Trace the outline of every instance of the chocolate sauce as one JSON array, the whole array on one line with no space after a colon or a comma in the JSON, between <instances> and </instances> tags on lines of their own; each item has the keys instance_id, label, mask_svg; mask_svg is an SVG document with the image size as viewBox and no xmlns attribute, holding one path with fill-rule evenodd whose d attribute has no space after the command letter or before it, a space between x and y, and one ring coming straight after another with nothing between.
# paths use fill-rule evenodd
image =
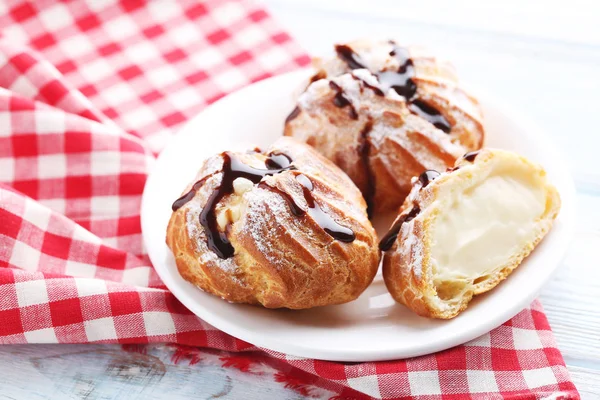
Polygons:
<instances>
[{"instance_id":1,"label":"chocolate sauce","mask_svg":"<svg viewBox=\"0 0 600 400\"><path fill-rule=\"evenodd\" d=\"M299 182L303 189L303 194L308 206L308 213L319 226L327 233L335 239L344 242L351 242L355 240L355 235L352 230L339 224L328 215L321 208L316 202L312 194L314 188L313 184L309 178L302 174L296 175L296 180Z\"/></svg>"},{"instance_id":2,"label":"chocolate sauce","mask_svg":"<svg viewBox=\"0 0 600 400\"><path fill-rule=\"evenodd\" d=\"M333 101L334 105L339 108L343 108L349 105L349 114L352 119L358 119L358 115L354 107L350 101L345 97L343 89L333 81L330 81L329 84L330 88L334 90L336 94Z\"/></svg>"},{"instance_id":3,"label":"chocolate sauce","mask_svg":"<svg viewBox=\"0 0 600 400\"><path fill-rule=\"evenodd\" d=\"M402 225L406 222L408 222L415 218L421 211L418 205L414 205L411 211L398 217L386 235L382 239L379 244L380 251L386 251L390 249L393 245L396 240Z\"/></svg>"},{"instance_id":4,"label":"chocolate sauce","mask_svg":"<svg viewBox=\"0 0 600 400\"><path fill-rule=\"evenodd\" d=\"M313 75L310 79L310 84L311 84L319 80L326 78L326 73L323 71L319 71L317 74Z\"/></svg>"},{"instance_id":5,"label":"chocolate sauce","mask_svg":"<svg viewBox=\"0 0 600 400\"><path fill-rule=\"evenodd\" d=\"M283 153L279 152L273 152L268 155L268 157L265 161L265 165L269 170L277 169L281 169L290 167L292 161L291 157Z\"/></svg>"},{"instance_id":6,"label":"chocolate sauce","mask_svg":"<svg viewBox=\"0 0 600 400\"><path fill-rule=\"evenodd\" d=\"M380 96L384 96L385 94L381 89L379 86L373 85L368 82L365 80L353 74L352 75L353 79L358 80L360 80L364 86L372 90L376 95ZM361 94L362 92L362 87L361 89Z\"/></svg>"},{"instance_id":7,"label":"chocolate sauce","mask_svg":"<svg viewBox=\"0 0 600 400\"><path fill-rule=\"evenodd\" d=\"M423 118L446 133L450 132L452 126L449 122L436 108L417 97L417 86L413 78L415 77L415 69L413 61L405 48L398 46L395 42L390 41L393 47L389 54L397 59L399 63L399 67L397 71L379 71L374 73L378 80L379 84L375 86L358 77L353 75L354 79L359 79L363 82L364 86L373 90L377 96L384 96L391 88L406 99L409 110L413 113ZM358 69L367 68L365 64L358 54L354 52L352 48L344 45L338 45L335 47L338 57L344 61L351 70Z\"/></svg>"},{"instance_id":8,"label":"chocolate sauce","mask_svg":"<svg viewBox=\"0 0 600 400\"><path fill-rule=\"evenodd\" d=\"M419 175L419 180L422 186L422 188L426 187L430 182L434 180L441 175L440 174L440 173L434 170L428 170Z\"/></svg>"},{"instance_id":9,"label":"chocolate sauce","mask_svg":"<svg viewBox=\"0 0 600 400\"><path fill-rule=\"evenodd\" d=\"M286 118L285 122L286 124L293 120L294 119L299 115L301 111L299 107L297 105L292 111Z\"/></svg>"},{"instance_id":10,"label":"chocolate sauce","mask_svg":"<svg viewBox=\"0 0 600 400\"><path fill-rule=\"evenodd\" d=\"M222 177L220 186L211 194L201 212L199 218L207 236L208 245L209 249L216 253L220 258L224 259L232 257L234 253L234 249L227 237L225 232L219 232L215 209L216 205L222 200L224 196L234 192L233 182L238 178L245 178L257 185L265 176L273 175L296 168L289 163L290 158L281 154L274 157L270 155L265 162L268 169L259 169L245 164L237 157L233 153L225 152L221 154L223 158ZM282 163L283 159L287 160Z\"/></svg>"},{"instance_id":11,"label":"chocolate sauce","mask_svg":"<svg viewBox=\"0 0 600 400\"><path fill-rule=\"evenodd\" d=\"M197 191L198 190L203 186L204 182L205 181L197 181L192 187L189 191L173 202L172 207L172 211L175 212L192 199L195 195Z\"/></svg>"},{"instance_id":12,"label":"chocolate sauce","mask_svg":"<svg viewBox=\"0 0 600 400\"><path fill-rule=\"evenodd\" d=\"M385 93L389 91L389 89L394 89L397 93L405 98L409 101L413 98L416 93L417 87L411 78L413 74L413 69L411 65L406 73L402 73L391 71L384 71L377 74L383 92Z\"/></svg>"},{"instance_id":13,"label":"chocolate sauce","mask_svg":"<svg viewBox=\"0 0 600 400\"><path fill-rule=\"evenodd\" d=\"M394 47L390 54L398 59L400 65L397 71L380 71L374 74L378 79L380 84L376 93L383 96L390 88L394 89L397 93L409 100L416 94L416 85L412 79L415 74L413 62L409 55L407 50L394 44ZM357 53L351 47L344 45L337 45L335 48L337 54L347 65L351 70L358 69L367 68L365 64Z\"/></svg>"},{"instance_id":14,"label":"chocolate sauce","mask_svg":"<svg viewBox=\"0 0 600 400\"><path fill-rule=\"evenodd\" d=\"M394 47L390 54L396 58L400 65L397 71L382 71L377 74L380 82L383 87L383 91L386 92L391 88L395 90L400 95L409 101L415 96L417 89L416 85L412 78L415 76L414 64L406 49L398 46L393 43Z\"/></svg>"},{"instance_id":15,"label":"chocolate sauce","mask_svg":"<svg viewBox=\"0 0 600 400\"><path fill-rule=\"evenodd\" d=\"M371 169L369 157L370 155L371 144L369 135L372 129L373 124L370 116L369 119L361 131L359 149L358 149L366 176L366 184L364 196L367 203L367 214L371 218L373 198L375 190L374 181L374 176Z\"/></svg>"},{"instance_id":16,"label":"chocolate sauce","mask_svg":"<svg viewBox=\"0 0 600 400\"><path fill-rule=\"evenodd\" d=\"M463 158L464 159L469 162L474 162L475 158L476 158L480 151L471 151L473 152L469 152L464 155Z\"/></svg>"},{"instance_id":17,"label":"chocolate sauce","mask_svg":"<svg viewBox=\"0 0 600 400\"><path fill-rule=\"evenodd\" d=\"M258 186L258 187L278 194L284 198L290 209L293 215L297 217L301 217L307 213L298 205L290 194L276 187L269 185L262 181Z\"/></svg>"},{"instance_id":18,"label":"chocolate sauce","mask_svg":"<svg viewBox=\"0 0 600 400\"><path fill-rule=\"evenodd\" d=\"M302 188L304 198L308 206L308 211L304 210L294 199L290 194L276 187L270 186L263 182L259 184L259 187L277 193L282 196L287 203L293 215L299 217L304 216L307 212L311 217L324 231L335 239L344 242L351 242L355 240L355 235L352 230L339 224L323 211L316 202L312 194L314 187L312 181L306 176L302 174L297 174L296 179Z\"/></svg>"},{"instance_id":19,"label":"chocolate sauce","mask_svg":"<svg viewBox=\"0 0 600 400\"><path fill-rule=\"evenodd\" d=\"M217 171L203 178L195 183L189 191L176 200L172 205L172 211L175 212L183 206L188 202L191 201L196 194L199 189L203 186L206 181L217 173L222 171Z\"/></svg>"},{"instance_id":20,"label":"chocolate sauce","mask_svg":"<svg viewBox=\"0 0 600 400\"><path fill-rule=\"evenodd\" d=\"M421 117L429 122L439 129L448 134L451 130L451 126L449 122L438 110L427 103L419 99L413 99L408 105L409 110L413 113Z\"/></svg>"},{"instance_id":21,"label":"chocolate sauce","mask_svg":"<svg viewBox=\"0 0 600 400\"><path fill-rule=\"evenodd\" d=\"M219 257L224 259L233 256L234 250L227 238L225 233L219 231L215 212L215 208L225 195L233 193L233 181L238 178L245 178L257 185L265 176L277 174L286 171L295 169L289 156L282 153L274 153L269 155L265 161L265 169L260 169L244 164L238 157L231 153L225 152L221 154L223 161L222 170L214 173L196 182L189 191L174 202L171 210L176 211L191 200L208 179L218 173L222 173L222 179L220 185L209 197L200 214L200 222L206 232L209 249L215 252ZM258 152L258 147L253 151Z\"/></svg>"},{"instance_id":22,"label":"chocolate sauce","mask_svg":"<svg viewBox=\"0 0 600 400\"><path fill-rule=\"evenodd\" d=\"M348 46L344 45L336 45L335 48L337 54L339 58L343 60L348 66L352 70L356 69L360 69L367 68L363 61L360 57L353 49Z\"/></svg>"},{"instance_id":23,"label":"chocolate sauce","mask_svg":"<svg viewBox=\"0 0 600 400\"><path fill-rule=\"evenodd\" d=\"M233 183L238 177L247 179L263 188L275 191L282 195L290 205L290 209L295 216L303 216L306 212L293 199L290 195L276 188L261 182L264 177L297 169L292 164L292 158L283 153L277 152L270 153L264 162L266 169L261 169L250 166L242 162L240 158L231 152L225 152L221 154L223 161L222 170L207 176L195 183L189 191L174 202L172 206L174 212L191 200L208 179L218 173L223 174L220 184L211 194L199 215L200 223L203 227L207 237L208 248L223 259L229 258L234 255L234 249L227 237L226 232L219 231L215 209L217 204L227 195L233 193L234 189ZM356 238L352 230L340 225L325 213L321 209L315 201L312 195L313 185L309 178L300 174L295 177L302 186L304 197L308 205L308 213L332 238L345 242L351 242Z\"/></svg>"}]
</instances>

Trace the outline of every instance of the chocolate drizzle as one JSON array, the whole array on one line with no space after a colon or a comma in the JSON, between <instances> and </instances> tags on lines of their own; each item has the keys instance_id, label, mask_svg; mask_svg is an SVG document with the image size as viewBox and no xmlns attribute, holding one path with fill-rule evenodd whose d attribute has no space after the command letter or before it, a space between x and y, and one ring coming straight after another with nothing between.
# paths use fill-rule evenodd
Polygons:
<instances>
[{"instance_id":1,"label":"chocolate drizzle","mask_svg":"<svg viewBox=\"0 0 600 400\"><path fill-rule=\"evenodd\" d=\"M285 122L286 124L293 120L294 119L299 115L301 111L299 107L297 105L292 111L286 118Z\"/></svg>"},{"instance_id":2,"label":"chocolate drizzle","mask_svg":"<svg viewBox=\"0 0 600 400\"><path fill-rule=\"evenodd\" d=\"M374 73L378 80L379 85L375 86L354 75L352 76L356 79L360 79L365 86L373 90L376 95L383 96L391 89L392 89L405 98L410 111L431 123L437 128L448 134L452 127L450 123L435 107L417 97L417 86L413 78L415 77L415 69L413 61L405 48L399 46L391 40L390 43L393 47L389 54L397 59L400 65L397 71L379 71ZM354 50L348 46L344 45L336 45L335 49L339 58L344 61L351 70L358 69L367 68L366 64Z\"/></svg>"},{"instance_id":3,"label":"chocolate drizzle","mask_svg":"<svg viewBox=\"0 0 600 400\"><path fill-rule=\"evenodd\" d=\"M372 215L372 207L374 192L375 194L374 176L371 169L370 162L370 154L371 144L369 135L372 129L373 125L371 118L369 116L369 119L362 129L360 139L359 149L358 149L366 176L366 183L364 196L367 203L367 213L370 218Z\"/></svg>"},{"instance_id":4,"label":"chocolate drizzle","mask_svg":"<svg viewBox=\"0 0 600 400\"><path fill-rule=\"evenodd\" d=\"M207 237L207 242L209 249L216 253L220 258L225 259L233 256L234 250L225 233L219 231L215 210L217 204L222 200L224 196L234 192L233 182L238 178L245 178L257 185L265 176L277 174L286 171L295 169L289 156L281 153L270 154L265 161L265 169L259 169L245 164L234 154L226 151L220 155L223 159L222 170L217 172L222 174L221 183L209 197L199 216L200 222L204 229ZM171 210L176 211L191 200L208 179L218 173L216 172L196 182L189 191L174 202Z\"/></svg>"},{"instance_id":5,"label":"chocolate drizzle","mask_svg":"<svg viewBox=\"0 0 600 400\"><path fill-rule=\"evenodd\" d=\"M271 152L265 162L265 166L270 170L289 168L292 162L291 157L283 153L279 152Z\"/></svg>"},{"instance_id":6,"label":"chocolate drizzle","mask_svg":"<svg viewBox=\"0 0 600 400\"><path fill-rule=\"evenodd\" d=\"M274 186L271 186L264 182L262 182L257 186L262 189L268 190L277 194L284 198L290 209L290 210L294 216L299 217L305 215L305 211L298 205L290 194Z\"/></svg>"},{"instance_id":7,"label":"chocolate drizzle","mask_svg":"<svg viewBox=\"0 0 600 400\"><path fill-rule=\"evenodd\" d=\"M436 127L446 133L449 133L451 130L451 126L449 122L438 110L427 103L419 99L413 99L408 105L409 110L415 114L423 118L434 125Z\"/></svg>"},{"instance_id":8,"label":"chocolate drizzle","mask_svg":"<svg viewBox=\"0 0 600 400\"><path fill-rule=\"evenodd\" d=\"M255 168L243 163L235 154L229 152L225 152L221 154L223 159L222 179L219 187L211 194L201 212L199 219L206 233L209 249L216 253L219 257L224 259L232 257L234 253L234 249L227 237L225 232L219 232L215 209L217 204L222 200L224 196L234 192L233 182L238 178L245 178L257 185L265 176L274 175L286 171L296 169L291 165L289 157L280 155L275 159L270 155L265 162L266 169L261 169Z\"/></svg>"},{"instance_id":9,"label":"chocolate drizzle","mask_svg":"<svg viewBox=\"0 0 600 400\"><path fill-rule=\"evenodd\" d=\"M390 43L394 46L389 54L397 59L400 65L397 71L380 71L377 75L385 93L392 87L399 95L404 96L408 102L415 96L417 89L416 83L413 80L415 73L414 63L410 57L408 51L404 48L398 46L393 42Z\"/></svg>"},{"instance_id":10,"label":"chocolate drizzle","mask_svg":"<svg viewBox=\"0 0 600 400\"><path fill-rule=\"evenodd\" d=\"M364 86L372 90L376 95L380 96L384 96L385 94L382 89L378 86L370 83L368 81L361 78L353 74L352 75L353 79L361 81ZM363 89L361 87L361 93L363 93Z\"/></svg>"},{"instance_id":11,"label":"chocolate drizzle","mask_svg":"<svg viewBox=\"0 0 600 400\"><path fill-rule=\"evenodd\" d=\"M356 69L360 69L367 68L363 61L360 57L353 49L346 45L336 45L335 48L337 54L339 58L343 60L348 66L352 70Z\"/></svg>"},{"instance_id":12,"label":"chocolate drizzle","mask_svg":"<svg viewBox=\"0 0 600 400\"><path fill-rule=\"evenodd\" d=\"M469 152L464 155L463 158L464 159L469 162L474 162L475 158L476 158L480 151L471 151L473 152Z\"/></svg>"},{"instance_id":13,"label":"chocolate drizzle","mask_svg":"<svg viewBox=\"0 0 600 400\"><path fill-rule=\"evenodd\" d=\"M291 212L294 216L301 217L308 213L308 214L324 231L335 239L344 242L351 242L355 240L355 235L352 230L339 224L332 218L322 210L315 200L312 194L314 187L312 181L306 176L302 174L297 174L296 179L302 188L304 198L308 207L307 211L302 208L294 199L290 194L278 188L262 183L258 187L275 192L282 196L287 203Z\"/></svg>"},{"instance_id":14,"label":"chocolate drizzle","mask_svg":"<svg viewBox=\"0 0 600 400\"><path fill-rule=\"evenodd\" d=\"M434 180L441 175L440 174L440 173L434 170L428 170L419 175L419 181L421 184L422 188L426 187L430 182Z\"/></svg>"},{"instance_id":15,"label":"chocolate drizzle","mask_svg":"<svg viewBox=\"0 0 600 400\"><path fill-rule=\"evenodd\" d=\"M358 115L352 103L345 97L343 89L339 85L332 81L330 81L329 84L330 88L336 92L333 101L334 105L339 108L343 108L349 106L349 114L352 119L358 119Z\"/></svg>"},{"instance_id":16,"label":"chocolate drizzle","mask_svg":"<svg viewBox=\"0 0 600 400\"><path fill-rule=\"evenodd\" d=\"M175 201L172 205L172 211L175 212L183 206L188 202L191 201L196 194L199 189L203 186L206 181L217 173L216 172L209 175L194 183L194 184L190 190Z\"/></svg>"},{"instance_id":17,"label":"chocolate drizzle","mask_svg":"<svg viewBox=\"0 0 600 400\"><path fill-rule=\"evenodd\" d=\"M222 170L209 175L196 182L188 192L183 195L173 203L172 210L176 211L193 199L196 193L205 183L208 179L218 173L222 174L221 182L208 198L199 216L200 223L203 227L206 235L208 248L224 260L234 255L234 249L227 237L226 232L219 231L216 212L216 206L225 196L234 192L234 181L239 178L244 178L261 187L276 191L283 196L290 206L290 209L295 216L303 216L307 212L296 204L290 195L276 188L261 182L264 177L278 174L282 172L296 170L291 158L284 153L274 152L268 155L264 162L266 169L255 168L242 162L240 158L233 153L225 152L221 154L223 161ZM356 238L352 230L340 225L320 209L312 196L313 184L306 176L300 174L295 177L302 187L304 196L309 208L308 213L325 231L335 239L345 242L351 242Z\"/></svg>"},{"instance_id":18,"label":"chocolate drizzle","mask_svg":"<svg viewBox=\"0 0 600 400\"><path fill-rule=\"evenodd\" d=\"M312 182L309 178L302 174L298 174L295 179L299 182L303 189L303 194L308 206L308 213L317 223L326 232L335 239L344 242L351 242L355 240L355 235L352 230L339 224L328 215L321 208L316 202L312 194L314 187Z\"/></svg>"},{"instance_id":19,"label":"chocolate drizzle","mask_svg":"<svg viewBox=\"0 0 600 400\"><path fill-rule=\"evenodd\" d=\"M398 236L400 230L403 224L412 220L421 212L419 206L415 204L409 213L400 215L396 220L386 235L382 239L379 244L380 251L387 251L392 247L396 240Z\"/></svg>"},{"instance_id":20,"label":"chocolate drizzle","mask_svg":"<svg viewBox=\"0 0 600 400\"><path fill-rule=\"evenodd\" d=\"M310 78L310 84L311 84L319 80L324 79L326 78L326 74L325 71L321 70L316 74L314 75Z\"/></svg>"}]
</instances>

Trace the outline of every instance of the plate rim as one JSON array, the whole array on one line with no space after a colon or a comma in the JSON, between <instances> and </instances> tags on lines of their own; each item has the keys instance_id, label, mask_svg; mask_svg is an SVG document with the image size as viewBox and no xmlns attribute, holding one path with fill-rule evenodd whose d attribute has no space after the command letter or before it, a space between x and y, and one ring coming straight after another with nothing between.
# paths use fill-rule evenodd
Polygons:
<instances>
[{"instance_id":1,"label":"plate rim","mask_svg":"<svg viewBox=\"0 0 600 400\"><path fill-rule=\"evenodd\" d=\"M150 169L144 189L141 205L141 221L143 242L155 270L169 291L187 308L199 318L221 331L261 348L295 357L348 362L363 362L402 359L435 353L473 340L499 326L516 315L535 299L544 285L551 279L560 266L574 237L575 226L575 187L565 159L559 151L551 137L544 132L535 122L518 110L490 95L484 90L468 85L461 85L493 104L494 108L512 119L517 125L521 126L533 136L543 139L547 152L553 153L554 163L561 164L555 169L563 171L564 188L560 193L562 204L561 213L565 224L562 245L558 251L558 260L551 266L552 270L542 278L532 283L533 288L528 294L502 311L501 315L486 321L471 330L452 332L433 345L429 343L413 347L410 351L389 349L371 351L360 349L346 349L342 355L339 350L314 349L310 347L271 337L264 339L261 335L209 312L207 308L188 298L179 285L171 279L166 268L156 267L164 260L157 260L149 249L153 243L150 237L149 218L144 210L148 209L149 197L148 187L152 187L160 161L169 154L169 149L176 148L177 141L184 141L191 133L194 122L230 96L239 95L248 90L257 90L264 86L273 85L278 81L297 79L298 81L309 73L310 69L301 69L265 79L246 86L220 99L186 122L164 147Z\"/></svg>"}]
</instances>

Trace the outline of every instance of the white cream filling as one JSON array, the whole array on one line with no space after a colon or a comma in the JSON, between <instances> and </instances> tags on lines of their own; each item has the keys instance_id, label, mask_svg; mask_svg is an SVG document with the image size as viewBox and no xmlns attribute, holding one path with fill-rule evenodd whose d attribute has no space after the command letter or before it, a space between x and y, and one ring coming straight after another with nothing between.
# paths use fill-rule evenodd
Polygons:
<instances>
[{"instance_id":1,"label":"white cream filling","mask_svg":"<svg viewBox=\"0 0 600 400\"><path fill-rule=\"evenodd\" d=\"M453 197L440 212L434 223L431 255L434 262L435 281L458 280L471 281L491 274L507 263L511 257L519 251L523 244L533 239L536 223L545 210L545 192L541 186L513 175L507 174L505 170L503 174L492 174L483 181L461 193L446 194Z\"/></svg>"},{"instance_id":2,"label":"white cream filling","mask_svg":"<svg viewBox=\"0 0 600 400\"><path fill-rule=\"evenodd\" d=\"M254 185L253 182L248 179L239 177L241 178L234 179L233 183L234 193L239 196L243 195L247 191L251 190Z\"/></svg>"},{"instance_id":3,"label":"white cream filling","mask_svg":"<svg viewBox=\"0 0 600 400\"><path fill-rule=\"evenodd\" d=\"M242 214L243 209L242 196L245 192L251 190L254 185L251 181L245 178L238 178L233 181L234 196L227 205L227 207L222 207L217 214L217 222L219 229L224 230L230 224L239 220Z\"/></svg>"}]
</instances>

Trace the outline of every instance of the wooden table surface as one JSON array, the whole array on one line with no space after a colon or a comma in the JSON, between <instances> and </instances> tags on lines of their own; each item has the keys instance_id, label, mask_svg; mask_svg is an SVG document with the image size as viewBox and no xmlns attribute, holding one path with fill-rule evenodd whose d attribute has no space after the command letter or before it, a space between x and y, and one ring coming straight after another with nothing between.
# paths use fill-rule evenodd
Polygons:
<instances>
[{"instance_id":1,"label":"wooden table surface","mask_svg":"<svg viewBox=\"0 0 600 400\"><path fill-rule=\"evenodd\" d=\"M436 0L407 1L389 0L352 1L347 0L265 0L272 12L300 43L313 54L326 54L333 42L368 36L396 37L401 42L427 45L454 62L461 76L470 83L485 89L529 114L552 138L562 150L569 163L577 188L577 226L575 239L559 271L542 292L540 296L572 377L584 399L600 399L600 161L600 7L596 1L571 0L567 2L540 0L489 2L462 0L447 2ZM189 398L302 399L303 395L280 383L206 361L194 364L173 362L172 348L164 345L150 346L146 355L123 351L119 345L27 345L0 347L0 398L13 399L79 398L94 399L126 398L130 399Z\"/></svg>"}]
</instances>

